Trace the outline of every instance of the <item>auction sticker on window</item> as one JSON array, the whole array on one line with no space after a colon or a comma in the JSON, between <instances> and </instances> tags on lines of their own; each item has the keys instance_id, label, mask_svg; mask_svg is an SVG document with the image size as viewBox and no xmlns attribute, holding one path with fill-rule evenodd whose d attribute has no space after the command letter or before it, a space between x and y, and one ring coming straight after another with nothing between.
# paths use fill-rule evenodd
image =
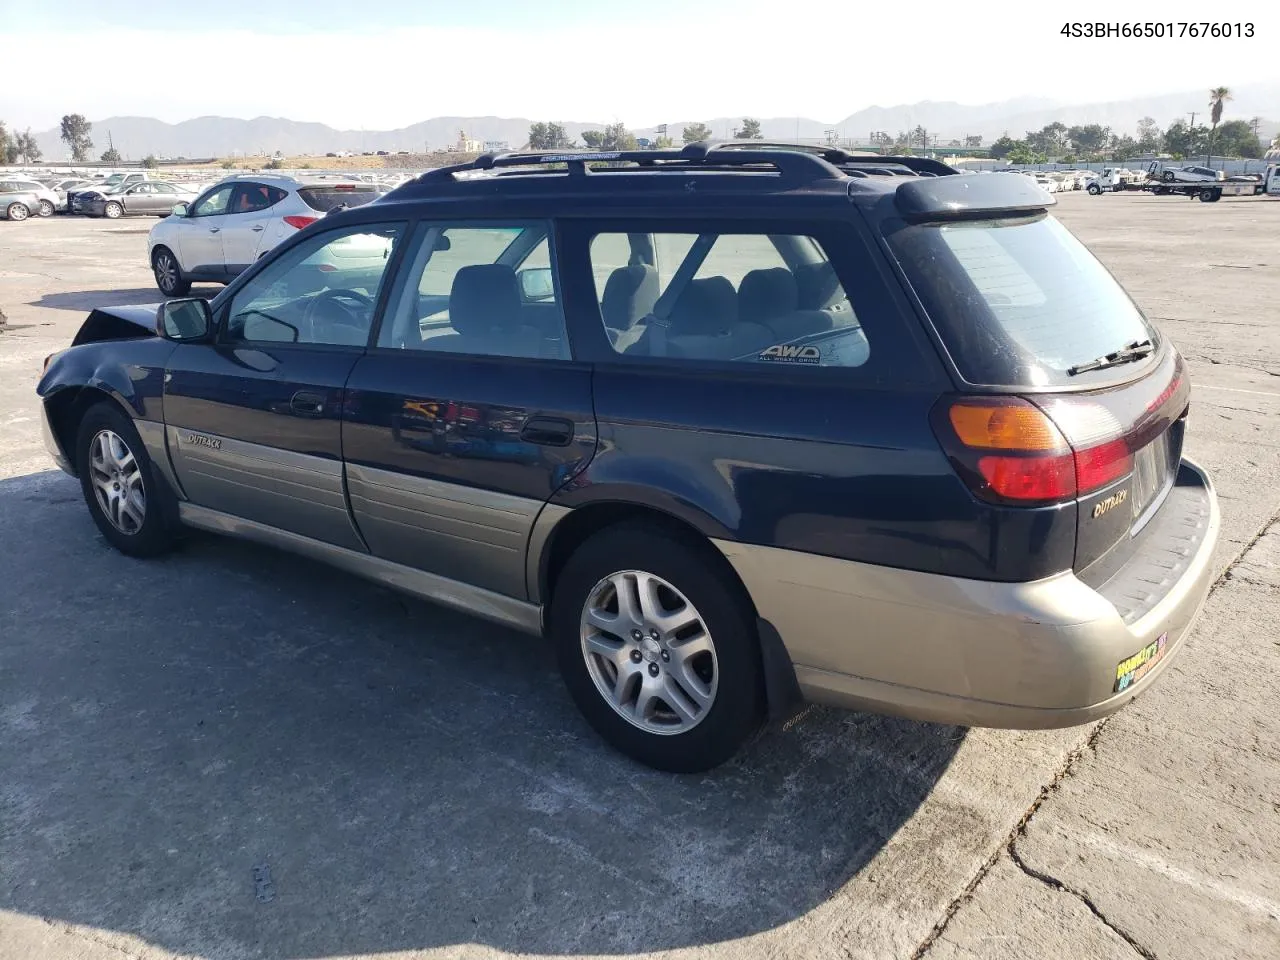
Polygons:
<instances>
[{"instance_id":1,"label":"auction sticker on window","mask_svg":"<svg viewBox=\"0 0 1280 960\"><path fill-rule=\"evenodd\" d=\"M1114 692L1123 691L1138 681L1162 659L1167 650L1167 633L1163 633L1151 643L1138 652L1117 664Z\"/></svg>"}]
</instances>

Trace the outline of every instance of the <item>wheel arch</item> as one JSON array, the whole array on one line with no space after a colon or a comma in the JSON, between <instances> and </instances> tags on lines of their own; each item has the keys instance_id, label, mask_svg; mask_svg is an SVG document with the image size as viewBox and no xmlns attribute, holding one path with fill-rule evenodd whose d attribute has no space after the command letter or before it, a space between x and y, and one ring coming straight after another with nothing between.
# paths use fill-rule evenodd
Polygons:
<instances>
[{"instance_id":1,"label":"wheel arch","mask_svg":"<svg viewBox=\"0 0 1280 960\"><path fill-rule=\"evenodd\" d=\"M586 541L602 531L624 525L639 525L664 531L686 542L703 556L708 565L738 596L756 627L764 676L766 701L771 719L783 719L792 714L801 701L801 695L791 659L776 628L760 615L744 582L725 556L712 541L712 535L691 521L654 505L622 500L599 500L567 510L551 505L543 511L554 510L548 529L539 536L537 529L529 547L537 553L530 557L529 585L530 599L548 609L552 601L558 577L571 556Z\"/></svg>"},{"instance_id":2,"label":"wheel arch","mask_svg":"<svg viewBox=\"0 0 1280 960\"><path fill-rule=\"evenodd\" d=\"M43 400L50 427L65 458L78 476L79 468L76 448L76 439L80 424L88 410L97 404L104 402L112 404L132 419L137 419L128 404L101 384L76 386L69 385L48 394Z\"/></svg>"}]
</instances>

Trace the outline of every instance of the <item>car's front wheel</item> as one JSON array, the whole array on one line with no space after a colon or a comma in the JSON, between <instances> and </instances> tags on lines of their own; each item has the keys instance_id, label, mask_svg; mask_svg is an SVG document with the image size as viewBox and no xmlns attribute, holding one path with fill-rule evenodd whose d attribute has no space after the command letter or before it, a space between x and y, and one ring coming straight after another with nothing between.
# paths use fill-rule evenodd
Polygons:
<instances>
[{"instance_id":1,"label":"car's front wheel","mask_svg":"<svg viewBox=\"0 0 1280 960\"><path fill-rule=\"evenodd\" d=\"M764 713L762 666L754 620L748 601L709 548L683 536L638 525L623 525L606 529L581 545L563 568L552 599L550 626L564 680L579 709L598 733L616 749L653 768L682 773L705 771L731 758L760 724Z\"/></svg>"},{"instance_id":2,"label":"car's front wheel","mask_svg":"<svg viewBox=\"0 0 1280 960\"><path fill-rule=\"evenodd\" d=\"M39 203L37 212L39 217L46 218L53 216L55 209L54 205L50 202L46 200L41 200Z\"/></svg>"},{"instance_id":3,"label":"car's front wheel","mask_svg":"<svg viewBox=\"0 0 1280 960\"><path fill-rule=\"evenodd\" d=\"M104 214L107 218L114 219L121 217L124 211L122 205L117 202L108 202L104 208Z\"/></svg>"},{"instance_id":4,"label":"car's front wheel","mask_svg":"<svg viewBox=\"0 0 1280 960\"><path fill-rule=\"evenodd\" d=\"M93 520L103 535L115 548L128 555L139 557L154 556L171 550L176 540L162 500L168 491L158 488L151 471L151 463L133 422L122 410L107 401L92 406L82 418L77 434L77 466L83 495Z\"/></svg>"},{"instance_id":5,"label":"car's front wheel","mask_svg":"<svg viewBox=\"0 0 1280 960\"><path fill-rule=\"evenodd\" d=\"M30 216L30 210L26 205L20 202L14 202L9 205L6 210L6 216L9 220L16 221L24 221Z\"/></svg>"},{"instance_id":6,"label":"car's front wheel","mask_svg":"<svg viewBox=\"0 0 1280 960\"><path fill-rule=\"evenodd\" d=\"M189 292L191 285L190 281L184 278L179 264L175 255L167 247L159 246L154 251L152 257L153 272L159 289L167 296L179 297L184 296Z\"/></svg>"},{"instance_id":7,"label":"car's front wheel","mask_svg":"<svg viewBox=\"0 0 1280 960\"><path fill-rule=\"evenodd\" d=\"M1087 188L1088 193L1095 196L1100 195L1102 191L1100 186L1096 184L1090 184Z\"/></svg>"}]
</instances>

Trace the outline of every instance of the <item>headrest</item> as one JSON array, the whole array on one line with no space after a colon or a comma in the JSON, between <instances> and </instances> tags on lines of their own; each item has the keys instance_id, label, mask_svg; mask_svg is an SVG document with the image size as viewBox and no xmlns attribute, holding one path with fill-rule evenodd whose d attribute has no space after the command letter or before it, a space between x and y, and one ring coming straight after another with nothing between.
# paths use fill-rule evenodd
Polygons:
<instances>
[{"instance_id":1,"label":"headrest","mask_svg":"<svg viewBox=\"0 0 1280 960\"><path fill-rule=\"evenodd\" d=\"M608 277L601 301L601 309L605 326L618 331L631 329L638 321L652 312L659 295L659 282L656 268L645 264L635 264L614 270Z\"/></svg>"},{"instance_id":2,"label":"headrest","mask_svg":"<svg viewBox=\"0 0 1280 960\"><path fill-rule=\"evenodd\" d=\"M512 327L520 322L521 297L519 283L513 268L504 264L483 264L461 267L455 276L450 294L449 311L451 326L460 334L484 334L494 329Z\"/></svg>"},{"instance_id":3,"label":"headrest","mask_svg":"<svg viewBox=\"0 0 1280 960\"><path fill-rule=\"evenodd\" d=\"M797 281L789 269L779 268L759 269L748 272L742 279L738 293L738 307L741 321L762 322L788 315L797 310L799 297Z\"/></svg>"},{"instance_id":4,"label":"headrest","mask_svg":"<svg viewBox=\"0 0 1280 960\"><path fill-rule=\"evenodd\" d=\"M670 336L717 334L731 329L737 322L737 294L729 280L721 275L690 281L677 300L668 318Z\"/></svg>"}]
</instances>

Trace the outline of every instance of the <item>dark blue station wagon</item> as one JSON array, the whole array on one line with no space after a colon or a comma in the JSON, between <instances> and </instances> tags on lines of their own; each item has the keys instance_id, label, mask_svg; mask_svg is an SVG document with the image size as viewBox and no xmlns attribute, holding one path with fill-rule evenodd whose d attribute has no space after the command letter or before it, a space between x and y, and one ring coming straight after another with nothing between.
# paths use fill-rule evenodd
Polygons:
<instances>
[{"instance_id":1,"label":"dark blue station wagon","mask_svg":"<svg viewBox=\"0 0 1280 960\"><path fill-rule=\"evenodd\" d=\"M39 385L50 453L79 482L101 534L127 555L159 555L188 527L251 538L551 640L573 699L603 738L643 763L680 772L706 769L728 759L761 722L808 700L947 723L1023 728L1077 725L1113 712L1152 683L1174 655L1206 598L1220 515L1209 477L1182 455L1190 387L1182 358L1111 276L1049 212L1054 199L1019 174L961 175L940 163L750 142L629 153L504 155L427 173L369 205L329 215L274 250L213 299L94 310L69 348L50 359Z\"/></svg>"}]
</instances>

